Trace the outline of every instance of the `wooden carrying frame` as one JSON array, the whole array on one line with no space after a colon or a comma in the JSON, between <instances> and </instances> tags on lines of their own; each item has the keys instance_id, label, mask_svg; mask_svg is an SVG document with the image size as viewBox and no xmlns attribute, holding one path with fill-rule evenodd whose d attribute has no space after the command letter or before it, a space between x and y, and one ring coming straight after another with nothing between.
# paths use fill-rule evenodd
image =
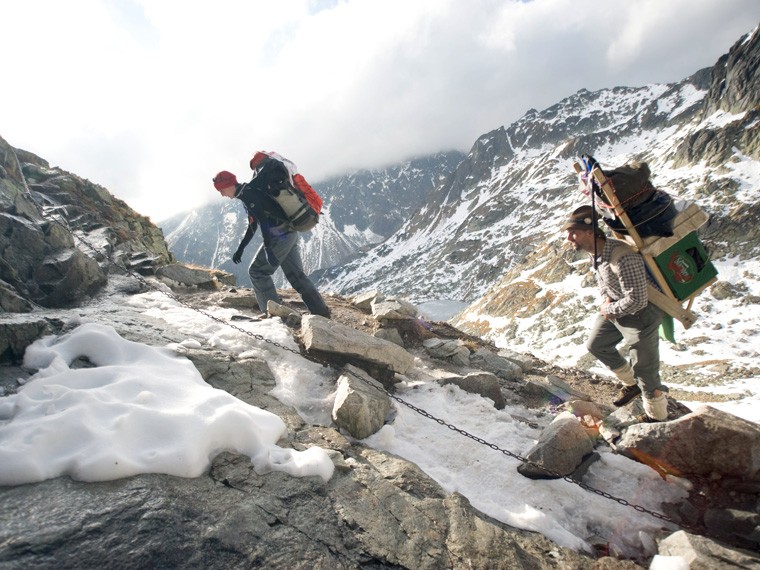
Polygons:
<instances>
[{"instance_id":1,"label":"wooden carrying frame","mask_svg":"<svg viewBox=\"0 0 760 570\"><path fill-rule=\"evenodd\" d=\"M611 181L598 167L594 167L591 173L615 214L628 232L628 236L613 232L615 237L626 242L638 251L642 256L653 278L661 288L662 293L650 284L648 286L648 299L666 313L679 321L687 329L696 321L697 315L691 311L693 300L706 288L718 280L715 277L690 294L686 299L681 300L677 299L655 261L654 257L665 248L678 242L684 236L677 232L674 236L666 238L642 239L617 197ZM581 173L584 169L576 162L574 166L576 172ZM681 305L686 301L686 306Z\"/></svg>"}]
</instances>

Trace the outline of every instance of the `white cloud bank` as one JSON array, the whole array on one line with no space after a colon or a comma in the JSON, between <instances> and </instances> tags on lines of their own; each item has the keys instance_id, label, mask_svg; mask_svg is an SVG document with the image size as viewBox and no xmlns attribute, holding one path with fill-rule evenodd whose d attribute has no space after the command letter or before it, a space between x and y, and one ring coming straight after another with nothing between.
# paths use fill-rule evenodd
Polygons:
<instances>
[{"instance_id":1,"label":"white cloud bank","mask_svg":"<svg viewBox=\"0 0 760 570\"><path fill-rule=\"evenodd\" d=\"M212 199L210 177L223 167L247 177L247 161L254 149L276 150L294 161L312 182L351 168L373 167L444 149L467 150L479 135L518 119L527 109L545 107L578 90L679 80L716 60L760 20L760 4L754 0L538 0L523 2L508 0L353 0L313 1L223 0L213 3L143 0L30 0L23 2L1 0L0 41L5 58L3 103L0 107L0 133L11 145L35 152L52 163L105 186L136 209L158 221Z\"/></svg>"}]
</instances>

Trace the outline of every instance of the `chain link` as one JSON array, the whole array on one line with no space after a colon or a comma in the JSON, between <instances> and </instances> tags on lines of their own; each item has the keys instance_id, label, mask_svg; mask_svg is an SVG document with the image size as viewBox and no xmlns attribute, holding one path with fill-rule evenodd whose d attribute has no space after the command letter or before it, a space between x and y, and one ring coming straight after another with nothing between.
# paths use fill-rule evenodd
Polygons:
<instances>
[{"instance_id":1,"label":"chain link","mask_svg":"<svg viewBox=\"0 0 760 570\"><path fill-rule=\"evenodd\" d=\"M702 530L664 514L633 503L604 491L600 490L567 475L563 475L536 463L516 453L489 442L429 413L389 391L385 387L370 383L349 369L345 368L341 371L348 374L383 393L393 400L422 416L435 422L473 441L521 462L539 469L556 479L562 479L567 482L578 486L584 490L627 507L631 507L638 512L647 514L657 519L698 534L705 534ZM244 329L203 310L193 306L174 295L155 286L138 273L127 267L119 265L106 256L108 263L132 276L148 288L163 294L177 303L223 325L253 338L304 358L325 367L334 368L330 363L321 360L311 355L283 345L264 336ZM72 231L72 234L96 254L100 253L88 240Z\"/></svg>"}]
</instances>

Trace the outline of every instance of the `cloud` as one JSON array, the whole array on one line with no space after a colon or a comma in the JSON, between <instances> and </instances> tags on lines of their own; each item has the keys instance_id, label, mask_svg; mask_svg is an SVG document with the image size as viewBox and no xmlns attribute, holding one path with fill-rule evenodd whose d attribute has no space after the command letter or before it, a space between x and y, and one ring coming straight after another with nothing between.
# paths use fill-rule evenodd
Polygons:
<instances>
[{"instance_id":1,"label":"cloud","mask_svg":"<svg viewBox=\"0 0 760 570\"><path fill-rule=\"evenodd\" d=\"M312 182L352 169L375 167L443 149L467 150L479 135L514 121L531 108L543 109L578 90L679 80L712 64L760 20L760 5L754 0L604 0L481 0L465 3L448 0L220 1L213 3L135 0L30 0L6 4L0 27L0 44L16 57L6 58L4 103L0 110L0 133L10 144L32 151L56 165L100 183L137 210L157 221L215 198L208 180L222 167L247 178L249 156L257 149L275 150L292 159Z\"/></svg>"}]
</instances>

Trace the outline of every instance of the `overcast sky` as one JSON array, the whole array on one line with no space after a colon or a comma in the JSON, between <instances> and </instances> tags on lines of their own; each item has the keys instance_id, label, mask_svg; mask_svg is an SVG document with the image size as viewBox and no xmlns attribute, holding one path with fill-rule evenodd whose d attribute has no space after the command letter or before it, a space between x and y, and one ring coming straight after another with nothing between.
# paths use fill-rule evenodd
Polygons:
<instances>
[{"instance_id":1,"label":"overcast sky","mask_svg":"<svg viewBox=\"0 0 760 570\"><path fill-rule=\"evenodd\" d=\"M221 168L236 172L240 180L249 178L248 160L255 150L274 150L293 160L312 183L354 169L380 166L445 149L468 150L480 135L520 118L529 108L542 109L579 90L677 81L714 62L760 21L759 0L253 0L0 0L0 46L3 52L0 133L12 146L32 151L51 163L102 185L155 222L218 198L210 180Z\"/></svg>"}]
</instances>

